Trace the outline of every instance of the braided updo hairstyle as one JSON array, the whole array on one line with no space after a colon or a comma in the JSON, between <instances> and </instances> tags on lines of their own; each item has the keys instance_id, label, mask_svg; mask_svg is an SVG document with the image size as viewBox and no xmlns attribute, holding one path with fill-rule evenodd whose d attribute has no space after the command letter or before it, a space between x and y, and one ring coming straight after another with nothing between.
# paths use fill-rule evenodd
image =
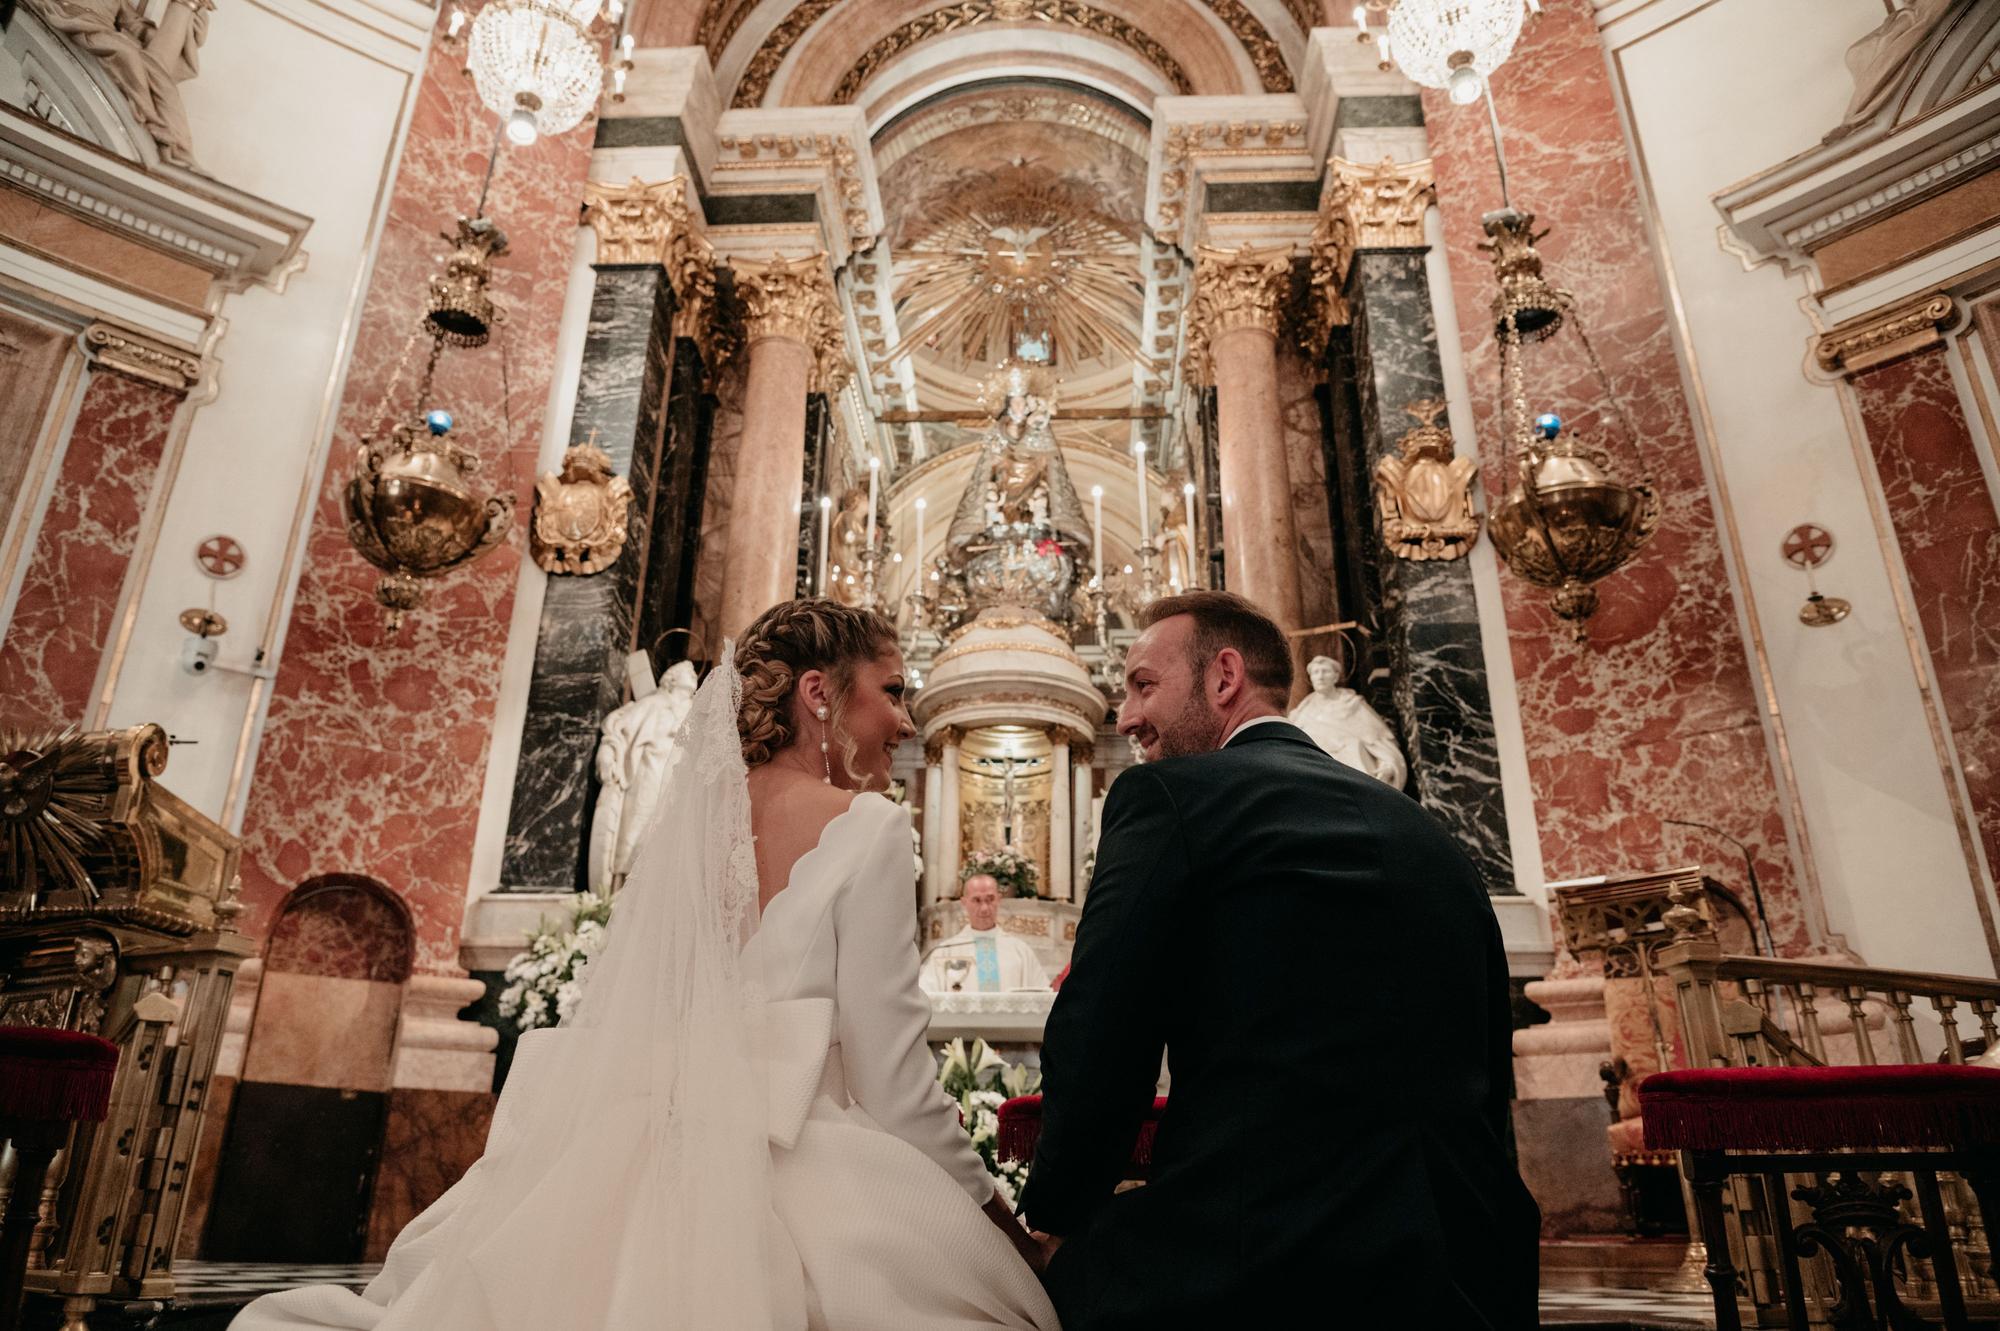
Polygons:
<instances>
[{"instance_id":1,"label":"braided updo hairstyle","mask_svg":"<svg viewBox=\"0 0 2000 1331\"><path fill-rule=\"evenodd\" d=\"M743 687L738 726L745 763L754 768L794 741L796 725L790 706L799 675L811 670L825 671L833 681L828 704L836 718L829 726L837 730L837 711L857 663L873 659L897 643L893 624L875 611L844 605L826 598L803 598L773 605L746 630L736 647L735 663Z\"/></svg>"}]
</instances>

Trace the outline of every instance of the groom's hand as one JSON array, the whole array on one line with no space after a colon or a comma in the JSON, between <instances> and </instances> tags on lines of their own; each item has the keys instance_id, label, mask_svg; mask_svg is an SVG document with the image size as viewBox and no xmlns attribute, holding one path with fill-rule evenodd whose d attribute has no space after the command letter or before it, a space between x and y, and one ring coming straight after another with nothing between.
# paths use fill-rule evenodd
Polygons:
<instances>
[{"instance_id":1,"label":"groom's hand","mask_svg":"<svg viewBox=\"0 0 2000 1331\"><path fill-rule=\"evenodd\" d=\"M1045 1269L1065 1240L1060 1236L1055 1236L1039 1231L1031 1231L1030 1236L1040 1253L1040 1262L1036 1269Z\"/></svg>"}]
</instances>

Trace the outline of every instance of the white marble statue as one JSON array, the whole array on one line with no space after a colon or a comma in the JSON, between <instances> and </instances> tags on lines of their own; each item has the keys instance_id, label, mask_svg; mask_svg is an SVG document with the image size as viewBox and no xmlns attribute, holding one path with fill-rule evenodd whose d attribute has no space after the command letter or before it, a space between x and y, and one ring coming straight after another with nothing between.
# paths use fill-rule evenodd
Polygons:
<instances>
[{"instance_id":1,"label":"white marble statue","mask_svg":"<svg viewBox=\"0 0 2000 1331\"><path fill-rule=\"evenodd\" d=\"M58 33L98 60L113 83L125 97L135 118L154 140L163 159L176 166L194 168L189 122L178 85L199 73L199 52L216 0L172 0L156 25L143 17L139 7L124 0L25 0L27 7Z\"/></svg>"},{"instance_id":2,"label":"white marble statue","mask_svg":"<svg viewBox=\"0 0 2000 1331\"><path fill-rule=\"evenodd\" d=\"M1332 658L1324 655L1313 658L1306 668L1313 690L1292 709L1288 718L1306 732L1324 751L1343 763L1399 790L1407 778L1407 763L1389 726L1358 692L1342 685L1342 666Z\"/></svg>"},{"instance_id":3,"label":"white marble statue","mask_svg":"<svg viewBox=\"0 0 2000 1331\"><path fill-rule=\"evenodd\" d=\"M647 653L634 651L626 660L634 698L605 717L596 757L596 771L600 784L590 835L588 877L591 890L601 895L615 890L629 870L640 840L653 820L656 805L674 763L675 740L691 706L697 683L693 665L684 661L670 667L655 686Z\"/></svg>"}]
</instances>

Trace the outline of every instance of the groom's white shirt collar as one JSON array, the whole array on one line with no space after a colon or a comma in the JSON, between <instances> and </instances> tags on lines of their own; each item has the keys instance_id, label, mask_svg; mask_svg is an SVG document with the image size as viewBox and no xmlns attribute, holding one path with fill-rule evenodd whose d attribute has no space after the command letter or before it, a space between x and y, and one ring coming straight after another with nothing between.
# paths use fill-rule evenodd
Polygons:
<instances>
[{"instance_id":1,"label":"groom's white shirt collar","mask_svg":"<svg viewBox=\"0 0 2000 1331\"><path fill-rule=\"evenodd\" d=\"M1288 718L1282 714L1270 714L1252 718L1241 723L1229 732L1223 742L1223 747L1227 746L1234 738L1253 726L1269 722L1285 722Z\"/></svg>"}]
</instances>

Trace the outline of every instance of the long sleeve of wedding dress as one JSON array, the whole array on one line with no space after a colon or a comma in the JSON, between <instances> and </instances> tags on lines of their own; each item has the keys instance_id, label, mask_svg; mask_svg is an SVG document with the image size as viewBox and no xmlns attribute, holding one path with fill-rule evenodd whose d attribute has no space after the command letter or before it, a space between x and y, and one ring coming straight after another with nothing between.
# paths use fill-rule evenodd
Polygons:
<instances>
[{"instance_id":1,"label":"long sleeve of wedding dress","mask_svg":"<svg viewBox=\"0 0 2000 1331\"><path fill-rule=\"evenodd\" d=\"M926 1042L931 1012L917 984L918 961L911 918L914 896L910 865L911 823L908 811L887 800L863 795L850 815L864 823L862 850L852 875L832 903L836 959L837 1034L850 1097L881 1127L913 1145L944 1168L975 1202L983 1204L994 1195L994 1184L960 1124L957 1106L936 1083L936 1062Z\"/></svg>"}]
</instances>

